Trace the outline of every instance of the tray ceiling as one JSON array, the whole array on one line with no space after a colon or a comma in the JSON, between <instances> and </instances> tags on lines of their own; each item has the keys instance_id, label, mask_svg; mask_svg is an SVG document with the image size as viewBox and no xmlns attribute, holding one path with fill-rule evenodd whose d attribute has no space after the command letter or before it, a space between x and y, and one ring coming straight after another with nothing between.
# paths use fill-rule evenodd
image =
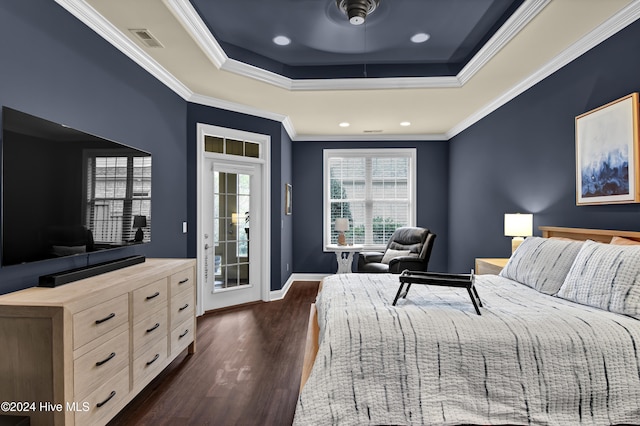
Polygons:
<instances>
[{"instance_id":1,"label":"tray ceiling","mask_svg":"<svg viewBox=\"0 0 640 426\"><path fill-rule=\"evenodd\" d=\"M352 26L336 7L335 0L135 0L56 0L59 4L188 101L279 120L294 140L404 140L446 140L640 17L640 0L428 0L380 0L380 6L359 26ZM146 30L161 47L150 47L131 30ZM407 42L407 38L419 33L429 34L424 43ZM285 46L273 44L274 36L285 36L292 42Z\"/></svg>"}]
</instances>

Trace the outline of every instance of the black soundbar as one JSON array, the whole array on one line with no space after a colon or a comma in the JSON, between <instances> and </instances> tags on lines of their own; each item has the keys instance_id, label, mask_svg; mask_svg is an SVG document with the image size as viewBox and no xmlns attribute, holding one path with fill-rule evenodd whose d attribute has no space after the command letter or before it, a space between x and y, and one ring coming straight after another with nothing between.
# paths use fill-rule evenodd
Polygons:
<instances>
[{"instance_id":1,"label":"black soundbar","mask_svg":"<svg viewBox=\"0 0 640 426\"><path fill-rule=\"evenodd\" d=\"M68 283L119 269L141 263L145 262L145 256L138 255L106 262L56 273L44 275L39 277L39 287L47 287L51 288Z\"/></svg>"}]
</instances>

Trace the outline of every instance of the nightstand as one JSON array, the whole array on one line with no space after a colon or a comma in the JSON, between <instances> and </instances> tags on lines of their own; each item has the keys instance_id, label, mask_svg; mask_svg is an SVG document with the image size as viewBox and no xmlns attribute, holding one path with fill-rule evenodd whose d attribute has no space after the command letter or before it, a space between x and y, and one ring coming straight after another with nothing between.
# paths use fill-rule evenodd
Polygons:
<instances>
[{"instance_id":1,"label":"nightstand","mask_svg":"<svg viewBox=\"0 0 640 426\"><path fill-rule=\"evenodd\" d=\"M493 274L498 275L507 263L509 259L507 258L476 258L475 263L475 274L479 275L486 274Z\"/></svg>"},{"instance_id":2,"label":"nightstand","mask_svg":"<svg viewBox=\"0 0 640 426\"><path fill-rule=\"evenodd\" d=\"M337 274L347 273L351 273L352 269L353 257L355 252L361 252L363 249L363 245L348 245L342 246L334 244L331 244L326 247L326 250L335 252L338 266Z\"/></svg>"}]
</instances>

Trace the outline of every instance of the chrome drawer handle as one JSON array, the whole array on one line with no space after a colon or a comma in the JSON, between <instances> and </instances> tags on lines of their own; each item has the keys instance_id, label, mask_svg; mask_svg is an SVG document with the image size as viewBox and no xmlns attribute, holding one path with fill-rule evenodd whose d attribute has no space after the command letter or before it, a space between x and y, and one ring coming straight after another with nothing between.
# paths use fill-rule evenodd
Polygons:
<instances>
[{"instance_id":1,"label":"chrome drawer handle","mask_svg":"<svg viewBox=\"0 0 640 426\"><path fill-rule=\"evenodd\" d=\"M159 323L156 323L154 326L146 330L147 333L149 333L157 329L160 325Z\"/></svg>"},{"instance_id":2,"label":"chrome drawer handle","mask_svg":"<svg viewBox=\"0 0 640 426\"><path fill-rule=\"evenodd\" d=\"M155 362L156 361L157 361L160 355L161 354L157 353L152 360L147 362L146 365L149 366Z\"/></svg>"},{"instance_id":3,"label":"chrome drawer handle","mask_svg":"<svg viewBox=\"0 0 640 426\"><path fill-rule=\"evenodd\" d=\"M99 408L103 406L104 405L116 395L116 391L114 390L115 391L111 391L110 395L103 401L96 404L96 407Z\"/></svg>"},{"instance_id":4,"label":"chrome drawer handle","mask_svg":"<svg viewBox=\"0 0 640 426\"><path fill-rule=\"evenodd\" d=\"M182 311L188 308L189 306L188 302L187 304L186 304L178 309L180 310L178 311Z\"/></svg>"},{"instance_id":5,"label":"chrome drawer handle","mask_svg":"<svg viewBox=\"0 0 640 426\"><path fill-rule=\"evenodd\" d=\"M146 297L146 300L149 300L154 299L154 298L159 296L161 294L158 292L154 293L153 295L149 296Z\"/></svg>"},{"instance_id":6,"label":"chrome drawer handle","mask_svg":"<svg viewBox=\"0 0 640 426\"><path fill-rule=\"evenodd\" d=\"M186 278L178 282L178 286L179 285L183 284L189 281L189 278Z\"/></svg>"},{"instance_id":7,"label":"chrome drawer handle","mask_svg":"<svg viewBox=\"0 0 640 426\"><path fill-rule=\"evenodd\" d=\"M116 315L115 313L111 313L106 317L102 319L96 320L95 321L95 325L100 324L109 320L115 317Z\"/></svg>"},{"instance_id":8,"label":"chrome drawer handle","mask_svg":"<svg viewBox=\"0 0 640 426\"><path fill-rule=\"evenodd\" d=\"M183 334L179 335L179 339L180 339L184 337L188 334L189 330L190 329L186 329Z\"/></svg>"},{"instance_id":9,"label":"chrome drawer handle","mask_svg":"<svg viewBox=\"0 0 640 426\"><path fill-rule=\"evenodd\" d=\"M96 366L100 366L104 364L112 359L116 356L116 353L114 352L112 352L107 358L101 361L96 362Z\"/></svg>"}]
</instances>

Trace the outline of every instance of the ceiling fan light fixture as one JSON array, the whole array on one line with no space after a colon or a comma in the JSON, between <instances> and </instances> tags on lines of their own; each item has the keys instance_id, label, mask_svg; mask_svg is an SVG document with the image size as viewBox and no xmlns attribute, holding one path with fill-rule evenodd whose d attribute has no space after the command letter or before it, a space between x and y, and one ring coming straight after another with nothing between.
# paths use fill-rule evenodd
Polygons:
<instances>
[{"instance_id":1,"label":"ceiling fan light fixture","mask_svg":"<svg viewBox=\"0 0 640 426\"><path fill-rule=\"evenodd\" d=\"M364 23L367 16L373 12L379 6L379 0L336 0L336 3L339 9L348 16L349 22L353 25L360 25Z\"/></svg>"}]
</instances>

